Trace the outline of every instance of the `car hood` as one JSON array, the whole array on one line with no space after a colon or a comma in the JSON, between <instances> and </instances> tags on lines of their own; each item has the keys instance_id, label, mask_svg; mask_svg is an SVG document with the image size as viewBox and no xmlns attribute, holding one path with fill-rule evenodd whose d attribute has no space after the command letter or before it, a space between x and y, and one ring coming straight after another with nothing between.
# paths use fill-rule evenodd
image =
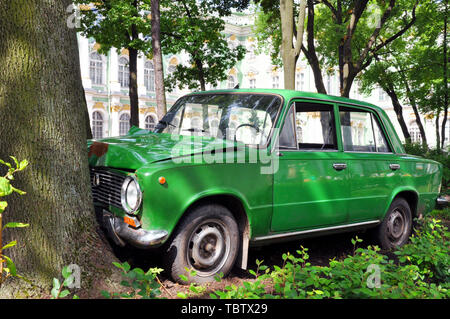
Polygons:
<instances>
[{"instance_id":1,"label":"car hood","mask_svg":"<svg viewBox=\"0 0 450 319\"><path fill-rule=\"evenodd\" d=\"M88 140L88 154L90 166L100 166L134 170L151 163L184 156L189 156L200 153L239 147L245 147L242 143L208 137L190 136L185 136L162 133L153 133L139 128L133 127L126 136L107 138L99 140Z\"/></svg>"}]
</instances>

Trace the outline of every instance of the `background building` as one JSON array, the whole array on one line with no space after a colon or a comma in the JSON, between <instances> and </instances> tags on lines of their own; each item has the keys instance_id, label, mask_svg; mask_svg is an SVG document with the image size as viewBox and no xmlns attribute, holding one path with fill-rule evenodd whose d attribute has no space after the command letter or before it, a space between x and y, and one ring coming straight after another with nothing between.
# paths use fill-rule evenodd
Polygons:
<instances>
[{"instance_id":1,"label":"background building","mask_svg":"<svg viewBox=\"0 0 450 319\"><path fill-rule=\"evenodd\" d=\"M112 48L107 55L102 55L97 52L99 45L92 39L88 39L78 35L81 72L94 138L123 135L129 130L130 109L128 91L129 72L128 65L128 51L124 49L120 51ZM243 45L247 50L245 58L228 71L227 81L207 86L207 89L226 88L234 88L239 82L240 88L283 88L283 71L272 64L270 57L266 54L256 54L257 43L252 30L254 16L241 13L236 13L225 19L226 25L224 32L231 46ZM138 82L140 126L146 129L153 129L158 121L156 107L153 62L145 57L139 55L138 62ZM350 94L350 98L366 101L381 107L386 111L395 127L399 136L403 141L403 137L390 99L381 88L375 89L369 96L360 94L358 90L358 84L355 80ZM304 59L300 58L297 64L296 73L296 90L316 92L312 70ZM420 142L420 135L412 108L404 103L404 116L413 141ZM177 64L187 62L187 57L182 54L163 56L164 74L170 74L175 68ZM339 95L339 75L337 73L330 75L324 75L325 86L329 95ZM434 147L436 140L434 119L421 116L428 140L429 146ZM168 108L182 95L190 91L177 89L166 94ZM449 145L450 125L449 120L447 124L445 145Z\"/></svg>"}]
</instances>

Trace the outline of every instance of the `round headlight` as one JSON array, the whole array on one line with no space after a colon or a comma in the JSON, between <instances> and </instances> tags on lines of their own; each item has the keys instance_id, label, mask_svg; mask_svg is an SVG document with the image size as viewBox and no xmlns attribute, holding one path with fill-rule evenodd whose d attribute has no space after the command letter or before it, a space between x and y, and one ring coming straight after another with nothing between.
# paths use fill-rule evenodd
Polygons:
<instances>
[{"instance_id":1,"label":"round headlight","mask_svg":"<svg viewBox=\"0 0 450 319\"><path fill-rule=\"evenodd\" d=\"M121 202L124 209L127 213L136 213L141 203L142 197L142 193L139 187L139 185L135 178L129 175L125 180L122 186L121 193Z\"/></svg>"}]
</instances>

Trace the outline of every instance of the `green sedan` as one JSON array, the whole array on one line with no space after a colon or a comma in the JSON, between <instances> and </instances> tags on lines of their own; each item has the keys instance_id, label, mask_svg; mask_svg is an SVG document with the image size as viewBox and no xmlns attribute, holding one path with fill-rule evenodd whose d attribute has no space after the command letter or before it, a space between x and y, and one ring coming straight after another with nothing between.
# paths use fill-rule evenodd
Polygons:
<instances>
[{"instance_id":1,"label":"green sedan","mask_svg":"<svg viewBox=\"0 0 450 319\"><path fill-rule=\"evenodd\" d=\"M443 166L436 162L407 154L385 112L372 104L340 97L286 90L239 89L192 93L180 98L160 121L153 132L133 127L126 136L88 141L91 183L94 202L102 222L115 244L122 246L129 245L145 249L154 248L163 249L166 269L175 281L183 282L179 275L186 275L186 268L196 270L197 276L191 280L199 283L210 281L219 273L227 274L234 265L246 269L249 247L311 236L373 228L381 246L388 249L406 244L411 233L413 219L434 208L437 201L441 204L445 201L439 197Z\"/></svg>"}]
</instances>

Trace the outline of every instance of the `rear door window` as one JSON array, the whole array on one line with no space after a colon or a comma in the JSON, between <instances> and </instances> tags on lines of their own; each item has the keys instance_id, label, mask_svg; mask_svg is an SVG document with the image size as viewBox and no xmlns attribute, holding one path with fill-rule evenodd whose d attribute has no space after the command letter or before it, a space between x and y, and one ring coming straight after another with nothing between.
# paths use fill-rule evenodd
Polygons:
<instances>
[{"instance_id":1,"label":"rear door window","mask_svg":"<svg viewBox=\"0 0 450 319\"><path fill-rule=\"evenodd\" d=\"M384 153L391 152L389 145L378 120L374 113L365 110L346 107L340 107L339 110L342 136L344 151L359 152L380 152Z\"/></svg>"}]
</instances>

